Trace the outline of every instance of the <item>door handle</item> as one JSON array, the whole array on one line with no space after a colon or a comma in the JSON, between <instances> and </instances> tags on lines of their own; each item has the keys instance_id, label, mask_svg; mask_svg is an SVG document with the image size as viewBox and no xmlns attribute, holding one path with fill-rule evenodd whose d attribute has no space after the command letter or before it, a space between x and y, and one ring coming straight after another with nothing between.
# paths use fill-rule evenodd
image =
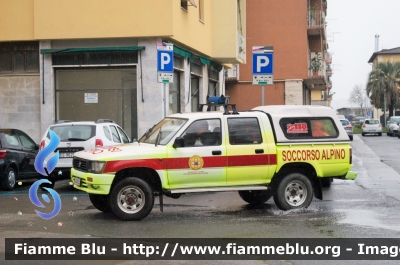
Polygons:
<instances>
[{"instance_id":1,"label":"door handle","mask_svg":"<svg viewBox=\"0 0 400 265\"><path fill-rule=\"evenodd\" d=\"M212 155L220 155L223 153L220 151L212 151Z\"/></svg>"},{"instance_id":2,"label":"door handle","mask_svg":"<svg viewBox=\"0 0 400 265\"><path fill-rule=\"evenodd\" d=\"M264 151L263 149L255 149L255 153L257 154L261 154L265 152Z\"/></svg>"}]
</instances>

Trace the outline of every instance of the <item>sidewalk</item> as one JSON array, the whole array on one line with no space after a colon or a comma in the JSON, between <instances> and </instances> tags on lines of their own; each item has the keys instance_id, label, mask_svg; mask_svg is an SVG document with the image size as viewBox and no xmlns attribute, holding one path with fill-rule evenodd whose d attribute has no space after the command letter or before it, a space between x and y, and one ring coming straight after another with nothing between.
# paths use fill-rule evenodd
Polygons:
<instances>
[{"instance_id":1,"label":"sidewalk","mask_svg":"<svg viewBox=\"0 0 400 265\"><path fill-rule=\"evenodd\" d=\"M352 170L358 172L358 176L355 181L358 184L369 189L373 189L377 192L383 195L388 196L400 201L400 175L396 171L386 164L382 162L377 154L366 145L359 135L354 135L354 138L351 144L353 148L353 166Z\"/></svg>"}]
</instances>

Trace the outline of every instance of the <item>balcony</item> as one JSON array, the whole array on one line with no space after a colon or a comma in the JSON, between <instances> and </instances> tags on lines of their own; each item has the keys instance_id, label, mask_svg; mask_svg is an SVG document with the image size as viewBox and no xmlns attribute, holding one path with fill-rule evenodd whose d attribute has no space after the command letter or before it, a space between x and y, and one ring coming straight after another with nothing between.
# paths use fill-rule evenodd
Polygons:
<instances>
[{"instance_id":1,"label":"balcony","mask_svg":"<svg viewBox=\"0 0 400 265\"><path fill-rule=\"evenodd\" d=\"M312 90L325 90L326 88L328 78L326 72L327 67L325 63L323 63L324 59L325 58L322 58L320 53L316 52L311 52L310 54L309 71L308 76L309 76L305 81L306 85ZM317 58L319 69L318 71L313 71L311 66L313 62L314 64L316 59Z\"/></svg>"},{"instance_id":2,"label":"balcony","mask_svg":"<svg viewBox=\"0 0 400 265\"><path fill-rule=\"evenodd\" d=\"M326 41L326 35L325 37L326 32L325 17L325 13L321 10L309 9L307 13L307 31L308 35L320 35L324 41L325 39Z\"/></svg>"}]
</instances>

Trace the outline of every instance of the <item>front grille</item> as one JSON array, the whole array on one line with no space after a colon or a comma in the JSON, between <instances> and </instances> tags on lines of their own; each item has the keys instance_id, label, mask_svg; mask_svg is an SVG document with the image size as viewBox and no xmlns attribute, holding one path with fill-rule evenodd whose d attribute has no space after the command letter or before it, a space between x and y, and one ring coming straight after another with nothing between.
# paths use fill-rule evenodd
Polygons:
<instances>
[{"instance_id":1,"label":"front grille","mask_svg":"<svg viewBox=\"0 0 400 265\"><path fill-rule=\"evenodd\" d=\"M59 151L61 153L73 153L84 150L84 148L82 147L68 147L64 148L58 148L54 151L56 152Z\"/></svg>"},{"instance_id":2,"label":"front grille","mask_svg":"<svg viewBox=\"0 0 400 265\"><path fill-rule=\"evenodd\" d=\"M89 161L87 160L85 160L77 158L74 157L73 160L73 168L81 171L87 172L88 165Z\"/></svg>"}]
</instances>

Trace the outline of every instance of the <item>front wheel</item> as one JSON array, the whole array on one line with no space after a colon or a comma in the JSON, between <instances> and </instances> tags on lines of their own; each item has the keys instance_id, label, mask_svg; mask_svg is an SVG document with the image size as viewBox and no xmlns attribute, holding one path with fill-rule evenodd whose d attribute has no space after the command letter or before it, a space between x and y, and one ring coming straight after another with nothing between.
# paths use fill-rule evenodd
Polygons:
<instances>
[{"instance_id":1,"label":"front wheel","mask_svg":"<svg viewBox=\"0 0 400 265\"><path fill-rule=\"evenodd\" d=\"M246 202L250 204L255 205L262 204L269 200L272 196L272 191L270 190L251 190L247 191L239 191L239 194L242 199Z\"/></svg>"},{"instance_id":2,"label":"front wheel","mask_svg":"<svg viewBox=\"0 0 400 265\"><path fill-rule=\"evenodd\" d=\"M379 136L382 136L382 133L378 133Z\"/></svg>"},{"instance_id":3,"label":"front wheel","mask_svg":"<svg viewBox=\"0 0 400 265\"><path fill-rule=\"evenodd\" d=\"M108 202L108 195L101 195L93 194L89 194L89 197L92 204L95 208L103 212L109 212L110 210L110 208Z\"/></svg>"},{"instance_id":4,"label":"front wheel","mask_svg":"<svg viewBox=\"0 0 400 265\"><path fill-rule=\"evenodd\" d=\"M17 174L13 167L9 167L6 172L5 178L3 180L2 185L3 189L8 190L10 191L14 189L16 184Z\"/></svg>"},{"instance_id":5,"label":"front wheel","mask_svg":"<svg viewBox=\"0 0 400 265\"><path fill-rule=\"evenodd\" d=\"M146 217L151 211L153 207L154 203L154 196L152 188L150 187L148 183L140 179L132 177L130 177L122 180L115 185L112 189L109 198L109 205L112 212L118 217L123 220L136 221L140 220Z\"/></svg>"},{"instance_id":6,"label":"front wheel","mask_svg":"<svg viewBox=\"0 0 400 265\"><path fill-rule=\"evenodd\" d=\"M313 192L312 185L309 179L304 175L300 173L291 173L282 179L279 183L273 198L276 205L279 209L283 210L287 210L301 208L305 208L309 206L312 200L313 196Z\"/></svg>"}]
</instances>

